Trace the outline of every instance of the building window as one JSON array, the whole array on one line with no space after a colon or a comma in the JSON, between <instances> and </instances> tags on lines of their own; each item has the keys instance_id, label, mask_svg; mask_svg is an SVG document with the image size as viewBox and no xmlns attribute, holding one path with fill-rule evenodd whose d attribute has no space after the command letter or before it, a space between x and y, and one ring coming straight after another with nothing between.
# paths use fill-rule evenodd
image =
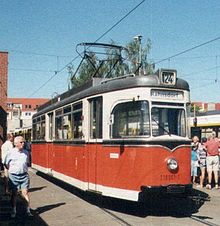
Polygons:
<instances>
[{"instance_id":1,"label":"building window","mask_svg":"<svg viewBox=\"0 0 220 226\"><path fill-rule=\"evenodd\" d=\"M13 117L18 117L18 111L13 111Z\"/></svg>"}]
</instances>

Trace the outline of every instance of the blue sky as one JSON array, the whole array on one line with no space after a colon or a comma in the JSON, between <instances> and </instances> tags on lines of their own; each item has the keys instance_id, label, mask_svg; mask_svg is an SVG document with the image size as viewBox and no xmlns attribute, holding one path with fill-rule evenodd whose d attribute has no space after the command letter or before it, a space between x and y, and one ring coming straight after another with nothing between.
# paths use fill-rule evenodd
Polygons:
<instances>
[{"instance_id":1,"label":"blue sky","mask_svg":"<svg viewBox=\"0 0 220 226\"><path fill-rule=\"evenodd\" d=\"M93 42L97 39L142 1L138 0L63 0L0 0L1 11L0 22L0 51L9 51L9 97L44 97L51 98L55 92L60 94L68 89L68 74L66 68L54 76L54 71L58 71L63 68L77 56L75 48L78 43L85 42ZM139 34L143 35L142 44L149 38L153 44L148 58L156 62L214 39L220 37L220 0L185 0L181 1L175 0L145 0L141 5L99 41L109 43L111 39L120 45L125 45L132 40L134 36ZM190 84L192 101L220 102L220 38L186 53L157 64L155 68L172 68L177 70L179 77L187 80ZM78 65L79 60L74 60L73 65L75 69ZM52 77L53 77L44 87L39 88Z\"/></svg>"}]
</instances>

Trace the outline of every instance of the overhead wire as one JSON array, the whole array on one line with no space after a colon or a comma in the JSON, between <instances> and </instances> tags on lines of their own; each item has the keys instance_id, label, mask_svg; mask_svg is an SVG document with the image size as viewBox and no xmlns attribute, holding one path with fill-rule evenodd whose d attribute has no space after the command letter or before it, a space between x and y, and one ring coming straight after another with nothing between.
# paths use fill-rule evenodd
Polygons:
<instances>
[{"instance_id":1,"label":"overhead wire","mask_svg":"<svg viewBox=\"0 0 220 226\"><path fill-rule=\"evenodd\" d=\"M9 68L9 70L18 71L22 71L37 72L43 72L50 73L55 71L53 70L48 70L34 69L27 69L23 68L25 69L19 68Z\"/></svg>"},{"instance_id":2,"label":"overhead wire","mask_svg":"<svg viewBox=\"0 0 220 226\"><path fill-rule=\"evenodd\" d=\"M215 38L200 44L192 47L190 48L173 55L172 55L161 60L157 61L153 63L154 65L158 64L167 60L169 60L176 57L191 51L216 41L220 39L220 37L216 37L218 38ZM96 42L100 40L102 38L108 33L121 22L135 10L144 2L146 1L144 0L138 4L124 16L112 26L97 39L94 41ZM77 56L74 58L68 63L59 70L55 71L54 75L53 75L44 83L36 90L30 95L28 96L30 97L37 93L41 88L42 88L58 74L61 72L76 60L79 56Z\"/></svg>"},{"instance_id":3,"label":"overhead wire","mask_svg":"<svg viewBox=\"0 0 220 226\"><path fill-rule=\"evenodd\" d=\"M167 60L169 60L178 56L186 53L198 48L208 44L216 41L220 39L220 35L219 37L215 38L200 44L185 50L173 55L169 57L167 57L154 63L154 65L158 64Z\"/></svg>"},{"instance_id":4,"label":"overhead wire","mask_svg":"<svg viewBox=\"0 0 220 226\"><path fill-rule=\"evenodd\" d=\"M216 82L215 80L213 84L213 80L212 82L207 83L204 85L200 85L193 87L193 90L197 89L201 89L202 87L202 89L211 85L215 85L216 83Z\"/></svg>"},{"instance_id":5,"label":"overhead wire","mask_svg":"<svg viewBox=\"0 0 220 226\"><path fill-rule=\"evenodd\" d=\"M9 49L5 52L12 52L21 54L32 55L43 56L52 57L56 57L69 58L73 56L70 56L59 55L49 54L42 53L30 52L22 51L18 50Z\"/></svg>"},{"instance_id":6,"label":"overhead wire","mask_svg":"<svg viewBox=\"0 0 220 226\"><path fill-rule=\"evenodd\" d=\"M218 68L220 68L220 66L217 66L209 68L199 71L195 72L192 72L188 74L182 75L183 78L190 77L191 75L200 74L201 72L215 70Z\"/></svg>"},{"instance_id":7,"label":"overhead wire","mask_svg":"<svg viewBox=\"0 0 220 226\"><path fill-rule=\"evenodd\" d=\"M94 41L96 42L100 40L102 38L114 28L120 23L134 11L142 4L147 0L143 0L139 3L127 13L119 20L113 25L105 32L98 38ZM58 74L61 72L70 65L77 59L78 59L79 56L74 57L69 63L68 63L59 70L57 71L55 71L54 75L53 75L37 89L27 97L32 97L34 95L41 89Z\"/></svg>"},{"instance_id":8,"label":"overhead wire","mask_svg":"<svg viewBox=\"0 0 220 226\"><path fill-rule=\"evenodd\" d=\"M158 61L152 64L154 65L158 64L167 60L169 60L176 57L191 51L201 47L205 45L209 44L216 41L220 39L220 35L219 37L212 39L198 45L197 45L185 50L171 56ZM213 83L206 83L206 85L202 86L201 85L197 87L192 88L194 89L197 89L202 87L203 88L208 86L213 85ZM217 75L216 73L216 78L214 79L214 83L215 85L218 82ZM217 71L217 66L215 68Z\"/></svg>"}]
</instances>

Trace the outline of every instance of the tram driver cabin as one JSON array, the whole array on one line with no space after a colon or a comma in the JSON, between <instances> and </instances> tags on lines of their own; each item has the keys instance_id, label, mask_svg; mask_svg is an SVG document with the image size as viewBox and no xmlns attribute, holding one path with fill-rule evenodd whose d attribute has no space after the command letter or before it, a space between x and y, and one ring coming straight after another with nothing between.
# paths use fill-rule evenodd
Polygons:
<instances>
[{"instance_id":1,"label":"tram driver cabin","mask_svg":"<svg viewBox=\"0 0 220 226\"><path fill-rule=\"evenodd\" d=\"M38 170L68 183L82 190L97 192L105 196L136 201L140 200L141 195L149 192L176 193L186 193L192 189L190 171L190 132L189 123L190 101L189 86L187 82L178 78L176 70L161 69L156 73L148 76L131 74L111 79L94 78L88 83L83 86L71 90L41 106L38 112L33 116L32 166Z\"/></svg>"}]
</instances>

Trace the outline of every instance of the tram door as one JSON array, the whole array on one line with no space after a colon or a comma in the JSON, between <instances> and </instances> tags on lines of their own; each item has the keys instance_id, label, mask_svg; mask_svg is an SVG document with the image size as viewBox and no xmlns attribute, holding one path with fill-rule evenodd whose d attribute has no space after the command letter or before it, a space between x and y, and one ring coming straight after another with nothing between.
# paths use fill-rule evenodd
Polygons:
<instances>
[{"instance_id":1,"label":"tram door","mask_svg":"<svg viewBox=\"0 0 220 226\"><path fill-rule=\"evenodd\" d=\"M52 173L53 163L53 158L51 158L51 155L53 155L53 151L52 142L54 138L55 134L54 136L54 127L53 129L54 121L54 116L53 112L52 112L47 115L48 120L47 131L46 129L47 135L46 133L47 141L48 141L47 144L47 159L48 163L47 161L48 173L50 174Z\"/></svg>"},{"instance_id":2,"label":"tram door","mask_svg":"<svg viewBox=\"0 0 220 226\"><path fill-rule=\"evenodd\" d=\"M101 148L101 145L99 141L102 139L102 124L103 116L102 118L103 108L103 104L102 97L98 97L90 100L90 135L89 133L91 143L88 146L88 158L89 156L88 165L88 189L90 190L97 191L98 167L99 167L98 154Z\"/></svg>"}]
</instances>

